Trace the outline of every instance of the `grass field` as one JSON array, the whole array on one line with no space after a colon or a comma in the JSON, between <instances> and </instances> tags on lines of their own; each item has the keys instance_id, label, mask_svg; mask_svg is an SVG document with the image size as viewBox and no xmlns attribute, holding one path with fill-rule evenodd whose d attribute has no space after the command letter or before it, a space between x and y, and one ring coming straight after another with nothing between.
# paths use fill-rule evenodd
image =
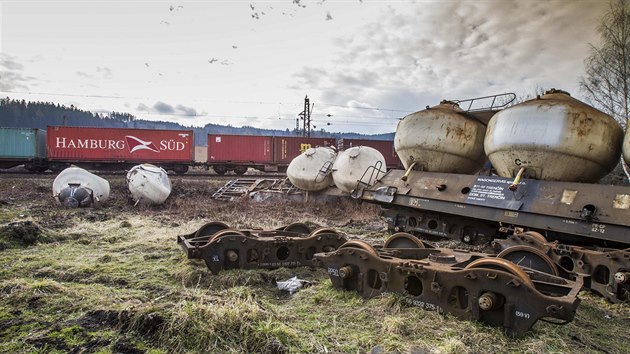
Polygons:
<instances>
[{"instance_id":1,"label":"grass field","mask_svg":"<svg viewBox=\"0 0 630 354\"><path fill-rule=\"evenodd\" d=\"M539 322L530 333L518 339L507 338L501 330L408 306L398 296L390 295L365 301L354 293L335 291L323 270L310 268L263 270L230 270L213 277L202 262L188 260L176 243L176 235L190 233L208 221L222 221L234 227L255 227L272 228L298 221L336 228L349 236L380 240L386 237L385 222L378 217L378 209L374 206L347 201L305 205L297 202L272 201L258 204L244 201L226 203L210 201L209 197L222 181L173 179L173 194L165 205L157 207L135 207L129 202L122 177L109 178L112 186L112 200L94 209L70 210L59 208L50 196L51 177L14 178L2 176L0 182L0 352L13 353L171 353L176 352L321 353L390 353L566 352L630 353L627 337L630 321L630 306L609 304L597 296L581 292L582 303L573 322L563 327ZM293 295L277 290L275 282L297 276L315 283Z\"/></svg>"}]
</instances>

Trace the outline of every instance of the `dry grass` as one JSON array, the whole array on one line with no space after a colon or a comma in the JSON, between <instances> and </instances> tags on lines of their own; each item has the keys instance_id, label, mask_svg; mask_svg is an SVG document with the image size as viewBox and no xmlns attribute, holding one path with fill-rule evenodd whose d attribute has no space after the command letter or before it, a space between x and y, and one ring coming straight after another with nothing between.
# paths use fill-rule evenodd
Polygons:
<instances>
[{"instance_id":1,"label":"dry grass","mask_svg":"<svg viewBox=\"0 0 630 354\"><path fill-rule=\"evenodd\" d=\"M0 253L0 352L87 352L165 353L180 352L352 352L476 353L481 352L629 352L630 346L626 340L630 312L627 306L608 304L599 298L585 293L574 323L561 327L539 322L524 338L510 339L500 330L407 306L401 298L391 295L365 301L352 292L340 292L333 289L324 271L309 268L267 270L227 271L213 277L202 262L187 260L175 242L176 235L190 233L208 221L219 220L235 227L277 227L296 221L337 228L351 235L379 239L384 237L385 223L376 217L378 210L375 206L357 204L351 200L326 204L308 205L292 202L251 203L245 202L221 203L208 199L219 183L206 181L174 180L173 198L160 207L134 207L128 202L121 176L111 179L113 193L110 202L96 209L80 210L59 210L48 196L50 181L35 178L16 181L3 178L0 182L0 227L15 221L32 221L47 238L32 245L13 245ZM291 296L276 289L275 282L295 275L316 283Z\"/></svg>"}]
</instances>

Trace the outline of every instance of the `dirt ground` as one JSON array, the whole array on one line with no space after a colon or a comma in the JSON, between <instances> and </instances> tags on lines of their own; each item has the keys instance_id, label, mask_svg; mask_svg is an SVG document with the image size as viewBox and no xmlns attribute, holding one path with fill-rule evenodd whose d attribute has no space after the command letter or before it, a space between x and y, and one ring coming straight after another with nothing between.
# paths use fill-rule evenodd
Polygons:
<instances>
[{"instance_id":1,"label":"dirt ground","mask_svg":"<svg viewBox=\"0 0 630 354\"><path fill-rule=\"evenodd\" d=\"M622 353L630 351L626 338L630 315L629 306L609 304L597 296L582 292L580 296L583 301L573 322L562 327L540 322L522 338L508 338L501 330L408 306L394 294L365 301L353 293L335 291L323 270L312 268L225 271L214 277L202 261L188 260L176 243L176 236L191 233L208 221L222 221L235 228L275 228L295 222L335 228L349 237L378 242L387 237L386 223L379 215L378 207L348 199L314 203L293 202L276 199L260 203L244 200L225 202L210 200L211 195L226 181L204 177L195 178L172 176L173 191L166 203L160 206L133 206L122 175L107 175L112 190L111 198L100 206L87 209L63 209L51 197L52 175L0 175L0 352L14 353L49 352L93 353L252 352L275 353L301 352L446 353L507 352L588 352ZM311 281L312 285L291 295L276 288L276 282L293 276Z\"/></svg>"}]
</instances>

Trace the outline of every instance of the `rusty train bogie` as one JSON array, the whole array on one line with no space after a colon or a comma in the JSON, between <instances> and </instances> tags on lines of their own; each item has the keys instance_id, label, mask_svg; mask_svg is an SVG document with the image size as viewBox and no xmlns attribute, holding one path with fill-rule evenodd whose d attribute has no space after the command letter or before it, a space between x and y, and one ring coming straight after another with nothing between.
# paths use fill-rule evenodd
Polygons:
<instances>
[{"instance_id":1,"label":"rusty train bogie","mask_svg":"<svg viewBox=\"0 0 630 354\"><path fill-rule=\"evenodd\" d=\"M522 249L536 250L534 258L542 257L547 260L551 260L560 275L566 278L584 277L584 287L602 296L612 303L621 303L630 301L630 249L617 249L594 247L586 247L565 245L558 242L541 242L537 240L533 241L531 237L525 233L517 233L505 239L497 239L492 242L493 247L499 252L499 256L513 252L517 254ZM530 262L532 259L531 255L521 255L525 262Z\"/></svg>"},{"instance_id":2,"label":"rusty train bogie","mask_svg":"<svg viewBox=\"0 0 630 354\"><path fill-rule=\"evenodd\" d=\"M413 248L366 247L364 242L353 240L339 247L336 251L316 254L313 261L327 270L334 287L341 290L355 291L366 299L388 293L396 293L405 296L406 302L412 305L453 315L459 319L480 321L490 325L503 327L509 335L519 335L529 330L537 320L550 318L563 324L572 320L579 302L577 295L582 285L581 277L573 281L531 269L521 268L513 263L481 253L435 248L415 248L413 244L403 244Z\"/></svg>"},{"instance_id":3,"label":"rusty train bogie","mask_svg":"<svg viewBox=\"0 0 630 354\"><path fill-rule=\"evenodd\" d=\"M194 233L177 237L177 241L190 259L202 259L214 275L223 270L234 269L254 269L261 268L268 269L284 267L311 266L314 253L331 251L342 245L346 240L344 236L330 229L317 229L312 232L306 224L296 223L275 230L247 229L221 229L212 234L208 234L212 227L226 225L221 223L208 223ZM204 235L197 236L200 232Z\"/></svg>"},{"instance_id":4,"label":"rusty train bogie","mask_svg":"<svg viewBox=\"0 0 630 354\"><path fill-rule=\"evenodd\" d=\"M566 279L542 270L523 267L505 259L482 253L438 248L408 233L398 233L392 236L382 245L375 245L359 239L348 240L332 228L309 229L308 225L296 223L273 230L251 229L232 229L220 222L211 222L190 234L178 237L178 242L190 259L202 259L213 274L230 269L269 269L281 267L316 266L326 269L334 288L355 291L365 299L387 293L403 294L409 304L454 315L460 319L481 321L494 326L503 326L508 334L519 335L527 331L539 319L550 318L560 322L571 321L579 302L577 294L582 285L582 276Z\"/></svg>"},{"instance_id":5,"label":"rusty train bogie","mask_svg":"<svg viewBox=\"0 0 630 354\"><path fill-rule=\"evenodd\" d=\"M403 171L392 170L375 185L364 190L361 199L384 206L383 212L391 232L409 232L421 237L434 236L450 238L466 242L492 242L501 257L550 274L572 279L577 275L585 277L585 286L613 302L624 302L630 300L630 252L627 248L630 244L630 222L627 214L630 209L630 193L626 187L568 182L533 180L525 179L518 181L492 176L467 176L456 174L410 171L403 181Z\"/></svg>"}]
</instances>

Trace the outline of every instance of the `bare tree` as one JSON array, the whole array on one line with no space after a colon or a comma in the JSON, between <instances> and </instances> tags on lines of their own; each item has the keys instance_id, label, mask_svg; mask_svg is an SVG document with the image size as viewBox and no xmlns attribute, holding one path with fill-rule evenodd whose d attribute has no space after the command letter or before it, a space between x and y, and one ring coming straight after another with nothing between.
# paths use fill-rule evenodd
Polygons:
<instances>
[{"instance_id":1,"label":"bare tree","mask_svg":"<svg viewBox=\"0 0 630 354\"><path fill-rule=\"evenodd\" d=\"M580 86L590 102L599 109L615 118L625 129L630 115L630 2L626 0L610 0L609 8L602 18L597 30L602 38L599 46L591 45L589 54L585 61L586 75L580 79Z\"/></svg>"}]
</instances>

